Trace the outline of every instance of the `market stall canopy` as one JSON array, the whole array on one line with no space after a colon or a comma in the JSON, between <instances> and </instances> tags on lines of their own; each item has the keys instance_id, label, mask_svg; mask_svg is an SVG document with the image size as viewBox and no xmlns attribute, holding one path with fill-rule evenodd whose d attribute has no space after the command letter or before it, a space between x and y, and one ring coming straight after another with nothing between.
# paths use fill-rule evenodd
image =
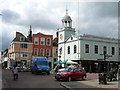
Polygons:
<instances>
[{"instance_id":1,"label":"market stall canopy","mask_svg":"<svg viewBox=\"0 0 120 90\"><path fill-rule=\"evenodd\" d=\"M77 64L79 63L69 60L65 63L68 64Z\"/></svg>"},{"instance_id":2,"label":"market stall canopy","mask_svg":"<svg viewBox=\"0 0 120 90\"><path fill-rule=\"evenodd\" d=\"M65 63L69 60L66 60L63 62L60 60L56 62L53 62L53 64L67 64Z\"/></svg>"}]
</instances>

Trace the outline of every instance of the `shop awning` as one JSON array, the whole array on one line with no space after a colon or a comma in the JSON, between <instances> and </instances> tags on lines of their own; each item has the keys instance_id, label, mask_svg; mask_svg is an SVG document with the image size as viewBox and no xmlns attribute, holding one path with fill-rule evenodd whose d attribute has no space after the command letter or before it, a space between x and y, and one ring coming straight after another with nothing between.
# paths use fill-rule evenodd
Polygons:
<instances>
[{"instance_id":1,"label":"shop awning","mask_svg":"<svg viewBox=\"0 0 120 90\"><path fill-rule=\"evenodd\" d=\"M53 64L67 64L65 63L69 60L66 60L63 62L60 60L56 62L53 62Z\"/></svg>"},{"instance_id":2,"label":"shop awning","mask_svg":"<svg viewBox=\"0 0 120 90\"><path fill-rule=\"evenodd\" d=\"M69 60L65 63L68 64L77 64L79 63Z\"/></svg>"}]
</instances>

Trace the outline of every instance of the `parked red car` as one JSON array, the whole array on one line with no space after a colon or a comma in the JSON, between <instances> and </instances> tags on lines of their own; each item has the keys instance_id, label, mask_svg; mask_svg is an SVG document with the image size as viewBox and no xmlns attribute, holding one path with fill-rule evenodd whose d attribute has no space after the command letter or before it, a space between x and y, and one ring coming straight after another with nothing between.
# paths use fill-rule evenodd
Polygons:
<instances>
[{"instance_id":1,"label":"parked red car","mask_svg":"<svg viewBox=\"0 0 120 90\"><path fill-rule=\"evenodd\" d=\"M86 79L86 71L81 67L67 67L69 68L65 68L62 72L57 72L59 73L55 74L55 79L58 80L64 80L71 81L73 79L77 79L82 78L82 80Z\"/></svg>"}]
</instances>

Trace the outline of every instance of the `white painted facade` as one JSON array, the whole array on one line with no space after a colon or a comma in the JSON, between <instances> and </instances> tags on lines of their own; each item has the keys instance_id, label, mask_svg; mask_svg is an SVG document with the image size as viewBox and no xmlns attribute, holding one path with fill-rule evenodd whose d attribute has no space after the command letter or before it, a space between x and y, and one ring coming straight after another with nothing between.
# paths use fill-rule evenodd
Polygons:
<instances>
[{"instance_id":1,"label":"white painted facade","mask_svg":"<svg viewBox=\"0 0 120 90\"><path fill-rule=\"evenodd\" d=\"M0 65L1 63L1 50L0 52Z\"/></svg>"},{"instance_id":2,"label":"white painted facade","mask_svg":"<svg viewBox=\"0 0 120 90\"><path fill-rule=\"evenodd\" d=\"M119 59L118 60L119 55L119 51L120 49L118 47L118 39L109 38L96 36L90 35L80 35L79 38L76 34L75 36L75 28L72 28L72 21L70 17L69 15L68 17L68 12L63 19L62 20L62 21L63 28L59 29L58 32L58 60L64 61L68 59L69 60L103 60L103 55L100 54L103 54L104 46L107 48L106 51L108 55L112 56L105 60L115 61L118 61ZM86 50L85 45L88 44L89 46L89 53L85 53L85 48ZM95 45L99 46L98 47L98 52L99 53L95 54ZM74 51L74 45L76 45L76 50L77 50L75 54ZM70 48L70 54L68 54L68 45ZM63 24L63 23L68 22L68 20L70 24ZM114 56L112 53L113 50L114 54ZM111 49L114 48L114 50ZM67 25L69 26L66 26Z\"/></svg>"}]
</instances>

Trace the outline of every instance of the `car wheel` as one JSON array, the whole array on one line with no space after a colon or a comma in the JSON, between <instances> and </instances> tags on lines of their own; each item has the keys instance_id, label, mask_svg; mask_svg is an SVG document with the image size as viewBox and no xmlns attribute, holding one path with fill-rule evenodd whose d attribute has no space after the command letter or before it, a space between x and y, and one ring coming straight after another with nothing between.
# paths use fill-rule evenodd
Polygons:
<instances>
[{"instance_id":1,"label":"car wheel","mask_svg":"<svg viewBox=\"0 0 120 90\"><path fill-rule=\"evenodd\" d=\"M55 79L58 81L59 81L59 79Z\"/></svg>"},{"instance_id":2,"label":"car wheel","mask_svg":"<svg viewBox=\"0 0 120 90\"><path fill-rule=\"evenodd\" d=\"M35 74L38 75L38 72L36 70Z\"/></svg>"},{"instance_id":3,"label":"car wheel","mask_svg":"<svg viewBox=\"0 0 120 90\"><path fill-rule=\"evenodd\" d=\"M47 72L47 75L51 74L49 73L51 72Z\"/></svg>"},{"instance_id":4,"label":"car wheel","mask_svg":"<svg viewBox=\"0 0 120 90\"><path fill-rule=\"evenodd\" d=\"M73 79L72 78L70 75L68 78L68 82L69 82Z\"/></svg>"},{"instance_id":5,"label":"car wheel","mask_svg":"<svg viewBox=\"0 0 120 90\"><path fill-rule=\"evenodd\" d=\"M83 74L82 80L85 80L86 78L85 74L84 76Z\"/></svg>"}]
</instances>

